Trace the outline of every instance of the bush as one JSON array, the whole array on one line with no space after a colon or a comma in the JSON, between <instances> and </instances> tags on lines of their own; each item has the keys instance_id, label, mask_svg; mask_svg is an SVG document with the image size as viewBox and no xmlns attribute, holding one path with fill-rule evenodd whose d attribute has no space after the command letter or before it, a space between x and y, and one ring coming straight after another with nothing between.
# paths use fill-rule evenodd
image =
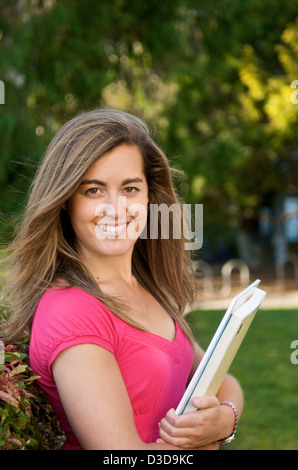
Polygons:
<instances>
[{"instance_id":1,"label":"bush","mask_svg":"<svg viewBox=\"0 0 298 470\"><path fill-rule=\"evenodd\" d=\"M37 376L34 376L29 363L29 335L27 335L22 342L16 345L6 345L4 353L4 361L0 359L0 450L23 450L27 449L50 450L59 449L66 438L60 428L58 420L51 407L45 395L36 382ZM7 271L0 269L0 325L8 319L12 313L11 309L7 307L8 302L3 288L6 283Z\"/></svg>"},{"instance_id":2,"label":"bush","mask_svg":"<svg viewBox=\"0 0 298 470\"><path fill-rule=\"evenodd\" d=\"M25 342L18 345L9 345L5 347L5 363L0 366L0 450L29 449L35 449L52 450L59 449L64 441L64 436L61 430L57 419L45 396L36 383L37 376L34 376L29 364L28 351L28 343Z\"/></svg>"}]
</instances>

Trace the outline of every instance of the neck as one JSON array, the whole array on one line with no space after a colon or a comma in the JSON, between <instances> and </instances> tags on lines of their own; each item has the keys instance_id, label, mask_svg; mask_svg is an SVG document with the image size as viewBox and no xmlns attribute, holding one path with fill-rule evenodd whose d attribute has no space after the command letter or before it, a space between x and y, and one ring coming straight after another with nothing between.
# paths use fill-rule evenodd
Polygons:
<instances>
[{"instance_id":1,"label":"neck","mask_svg":"<svg viewBox=\"0 0 298 470\"><path fill-rule=\"evenodd\" d=\"M80 255L83 261L99 285L106 284L121 281L129 285L133 285L134 281L134 278L132 274L132 252L121 256L93 256L89 254L86 257L82 252Z\"/></svg>"}]
</instances>

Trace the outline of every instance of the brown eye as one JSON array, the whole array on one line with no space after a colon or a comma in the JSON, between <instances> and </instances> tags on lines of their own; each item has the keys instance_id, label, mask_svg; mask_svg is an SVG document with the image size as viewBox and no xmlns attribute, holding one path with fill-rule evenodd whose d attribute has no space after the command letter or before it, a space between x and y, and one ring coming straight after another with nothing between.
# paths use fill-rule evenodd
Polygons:
<instances>
[{"instance_id":1,"label":"brown eye","mask_svg":"<svg viewBox=\"0 0 298 470\"><path fill-rule=\"evenodd\" d=\"M86 194L93 195L97 195L99 193L100 189L98 188L91 188L87 190L86 193Z\"/></svg>"},{"instance_id":2,"label":"brown eye","mask_svg":"<svg viewBox=\"0 0 298 470\"><path fill-rule=\"evenodd\" d=\"M128 194L132 194L140 190L138 189L140 188L132 187L126 187L125 189L124 187L124 192L126 192Z\"/></svg>"}]
</instances>

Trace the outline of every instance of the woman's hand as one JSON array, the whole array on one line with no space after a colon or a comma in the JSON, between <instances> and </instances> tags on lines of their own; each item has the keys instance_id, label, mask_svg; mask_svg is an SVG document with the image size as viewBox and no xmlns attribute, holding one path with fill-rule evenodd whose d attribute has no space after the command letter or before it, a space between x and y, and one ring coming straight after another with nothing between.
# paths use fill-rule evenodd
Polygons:
<instances>
[{"instance_id":1,"label":"woman's hand","mask_svg":"<svg viewBox=\"0 0 298 470\"><path fill-rule=\"evenodd\" d=\"M217 441L228 436L232 433L234 421L234 415L232 410L226 406L221 406L218 399L214 396L204 396L193 400L193 404L198 410L192 413L178 416L172 408L160 422L160 434L161 440L169 444L186 449L197 449L206 448L219 449Z\"/></svg>"}]
</instances>

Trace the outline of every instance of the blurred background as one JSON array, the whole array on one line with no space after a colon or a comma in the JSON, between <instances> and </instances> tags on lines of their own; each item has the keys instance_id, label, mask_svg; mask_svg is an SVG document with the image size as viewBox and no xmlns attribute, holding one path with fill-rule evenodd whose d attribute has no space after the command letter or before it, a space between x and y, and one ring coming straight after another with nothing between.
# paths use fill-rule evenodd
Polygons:
<instances>
[{"instance_id":1,"label":"blurred background","mask_svg":"<svg viewBox=\"0 0 298 470\"><path fill-rule=\"evenodd\" d=\"M222 308L222 304L211 304L219 299L227 299L240 286L257 277L262 279L263 287L270 293L268 307L279 310L278 322L283 326L291 317L290 328L284 337L284 352L292 381L295 367L290 361L290 341L297 339L298 290L298 2L273 0L84 0L0 0L0 75L2 94L0 109L0 223L1 242L6 243L11 238L16 217L23 212L30 183L47 144L63 123L80 112L102 106L128 111L142 117L154 131L156 139L169 158L172 166L184 170L185 178L177 183L177 190L185 202L204 205L204 243L195 260L198 278L202 276L200 306L207 309ZM292 430L290 447L297 446L297 431ZM278 441L259 445L278 448ZM286 316L284 308L292 308L292 317ZM298 392L296 382L291 393L295 399Z\"/></svg>"},{"instance_id":2,"label":"blurred background","mask_svg":"<svg viewBox=\"0 0 298 470\"><path fill-rule=\"evenodd\" d=\"M101 106L112 107L134 113L144 118L155 131L158 142L163 147L173 166L184 170L186 178L178 184L178 191L186 202L204 204L204 243L199 258L219 267L230 258L241 258L252 270L269 266L269 275L276 263L287 259L288 253L298 255L298 81L298 3L273 0L163 0L140 1L134 0L0 0L0 80L4 83L5 103L0 106L0 222L1 236L8 239L11 235L10 220L23 210L30 181L47 144L63 123L79 112Z\"/></svg>"}]
</instances>

